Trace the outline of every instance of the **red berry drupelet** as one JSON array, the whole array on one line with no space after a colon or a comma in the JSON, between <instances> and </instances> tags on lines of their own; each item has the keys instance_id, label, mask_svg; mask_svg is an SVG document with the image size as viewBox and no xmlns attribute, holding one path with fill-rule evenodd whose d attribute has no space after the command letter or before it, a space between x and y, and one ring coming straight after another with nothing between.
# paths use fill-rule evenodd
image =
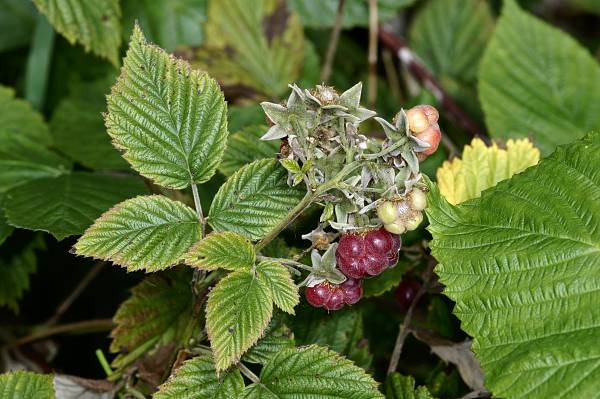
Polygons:
<instances>
[{"instance_id":1,"label":"red berry drupelet","mask_svg":"<svg viewBox=\"0 0 600 399\"><path fill-rule=\"evenodd\" d=\"M404 279L398 286L395 292L395 296L401 310L405 312L409 309L422 285L415 280L409 279Z\"/></svg>"},{"instance_id":2,"label":"red berry drupelet","mask_svg":"<svg viewBox=\"0 0 600 399\"><path fill-rule=\"evenodd\" d=\"M395 265L398 260L398 255L401 245L401 239L399 235L393 234L387 231L383 227L376 230L371 230L366 233L346 234L341 237L336 252L336 257L337 265L341 272L349 278L360 279L367 277L375 276L381 273L386 269Z\"/></svg>"},{"instance_id":3,"label":"red berry drupelet","mask_svg":"<svg viewBox=\"0 0 600 399\"><path fill-rule=\"evenodd\" d=\"M328 310L339 310L346 304L351 305L357 303L362 296L362 282L351 278L348 278L343 284L332 284L326 281L315 285L315 286L306 288L305 295L308 302L315 307L323 307Z\"/></svg>"}]
</instances>

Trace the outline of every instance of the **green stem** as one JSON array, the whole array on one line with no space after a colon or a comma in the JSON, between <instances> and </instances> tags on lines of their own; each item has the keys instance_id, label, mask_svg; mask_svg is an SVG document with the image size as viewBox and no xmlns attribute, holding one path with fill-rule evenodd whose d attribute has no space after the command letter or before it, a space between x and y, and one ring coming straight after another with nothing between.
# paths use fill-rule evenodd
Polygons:
<instances>
[{"instance_id":1,"label":"green stem","mask_svg":"<svg viewBox=\"0 0 600 399\"><path fill-rule=\"evenodd\" d=\"M241 362L237 365L242 374L243 374L254 383L260 384L260 380L258 376L257 376L249 369L242 363Z\"/></svg>"},{"instance_id":2,"label":"green stem","mask_svg":"<svg viewBox=\"0 0 600 399\"><path fill-rule=\"evenodd\" d=\"M290 266L294 268L297 268L305 270L310 272L313 271L312 267L308 266L304 264L290 259L280 258L276 258L259 255L258 254L257 259L260 260L272 261L277 262L283 264L286 266Z\"/></svg>"},{"instance_id":3,"label":"green stem","mask_svg":"<svg viewBox=\"0 0 600 399\"><path fill-rule=\"evenodd\" d=\"M196 184L192 182L191 185L194 202L195 208L198 218L198 219L201 224L201 238L205 238L205 227L206 221L203 214L201 202L199 196L198 190Z\"/></svg>"},{"instance_id":4,"label":"green stem","mask_svg":"<svg viewBox=\"0 0 600 399\"><path fill-rule=\"evenodd\" d=\"M408 142L408 137L403 137L396 142L377 153L373 154L367 154L363 155L363 159L367 160L371 160L376 159L382 156L394 151L402 146Z\"/></svg>"}]
</instances>

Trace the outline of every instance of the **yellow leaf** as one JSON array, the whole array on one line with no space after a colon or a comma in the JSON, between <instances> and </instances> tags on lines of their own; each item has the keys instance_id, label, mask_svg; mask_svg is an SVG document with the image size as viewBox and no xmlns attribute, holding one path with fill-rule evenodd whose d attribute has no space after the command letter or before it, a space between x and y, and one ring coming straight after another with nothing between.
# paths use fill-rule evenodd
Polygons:
<instances>
[{"instance_id":1,"label":"yellow leaf","mask_svg":"<svg viewBox=\"0 0 600 399\"><path fill-rule=\"evenodd\" d=\"M508 178L538 163L540 156L540 152L528 139L510 140L506 143L506 149L500 148L495 142L489 148L481 139L475 138L470 145L466 145L463 151L462 158L455 158L450 161L445 161L437 171L437 180L441 194L445 197L447 201L454 205L479 196L482 191L495 185L499 182Z\"/></svg>"}]
</instances>

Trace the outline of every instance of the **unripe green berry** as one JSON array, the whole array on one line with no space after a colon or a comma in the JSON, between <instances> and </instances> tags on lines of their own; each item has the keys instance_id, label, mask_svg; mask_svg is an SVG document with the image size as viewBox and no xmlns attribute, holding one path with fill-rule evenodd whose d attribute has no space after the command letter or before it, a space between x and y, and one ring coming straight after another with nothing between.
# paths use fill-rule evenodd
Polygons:
<instances>
[{"instance_id":1,"label":"unripe green berry","mask_svg":"<svg viewBox=\"0 0 600 399\"><path fill-rule=\"evenodd\" d=\"M389 201L385 201L377 208L377 212L378 216L384 224L388 224L394 222L398 216L398 212L394 203Z\"/></svg>"},{"instance_id":2,"label":"unripe green berry","mask_svg":"<svg viewBox=\"0 0 600 399\"><path fill-rule=\"evenodd\" d=\"M427 205L427 198L425 193L419 189L414 187L410 194L410 201L412 209L419 211L421 211L425 209Z\"/></svg>"},{"instance_id":3,"label":"unripe green berry","mask_svg":"<svg viewBox=\"0 0 600 399\"><path fill-rule=\"evenodd\" d=\"M403 225L401 221L395 221L395 222L387 224L384 225L385 230L386 230L391 233L399 235L405 232L406 230L405 226Z\"/></svg>"},{"instance_id":4,"label":"unripe green berry","mask_svg":"<svg viewBox=\"0 0 600 399\"><path fill-rule=\"evenodd\" d=\"M413 107L406 112L408 123L410 130L416 133L420 133L425 131L430 125L430 123L425 113L420 109L416 107Z\"/></svg>"},{"instance_id":5,"label":"unripe green berry","mask_svg":"<svg viewBox=\"0 0 600 399\"><path fill-rule=\"evenodd\" d=\"M414 217L411 218L405 222L406 230L411 231L417 229L421 223L423 219L423 217L422 212L416 212Z\"/></svg>"}]
</instances>

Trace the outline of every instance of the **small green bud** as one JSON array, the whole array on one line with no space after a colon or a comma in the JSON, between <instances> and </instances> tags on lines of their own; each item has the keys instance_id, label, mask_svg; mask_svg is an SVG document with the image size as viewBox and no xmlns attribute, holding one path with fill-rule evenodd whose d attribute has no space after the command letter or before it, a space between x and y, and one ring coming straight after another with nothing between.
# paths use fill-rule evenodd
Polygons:
<instances>
[{"instance_id":1,"label":"small green bud","mask_svg":"<svg viewBox=\"0 0 600 399\"><path fill-rule=\"evenodd\" d=\"M405 226L403 225L401 221L395 221L395 222L387 224L384 225L385 230L386 230L391 233L399 235L405 232L406 230Z\"/></svg>"},{"instance_id":2,"label":"small green bud","mask_svg":"<svg viewBox=\"0 0 600 399\"><path fill-rule=\"evenodd\" d=\"M427 205L427 197L425 193L419 189L414 187L410 194L410 201L412 209L419 211L421 211L425 209Z\"/></svg>"},{"instance_id":3,"label":"small green bud","mask_svg":"<svg viewBox=\"0 0 600 399\"><path fill-rule=\"evenodd\" d=\"M389 201L385 201L377 208L377 212L378 216L384 224L392 223L398 218L398 213L396 207L394 203Z\"/></svg>"},{"instance_id":4,"label":"small green bud","mask_svg":"<svg viewBox=\"0 0 600 399\"><path fill-rule=\"evenodd\" d=\"M406 228L409 232L410 231L417 229L423 220L423 217L422 212L416 212L414 217L406 221Z\"/></svg>"}]
</instances>

